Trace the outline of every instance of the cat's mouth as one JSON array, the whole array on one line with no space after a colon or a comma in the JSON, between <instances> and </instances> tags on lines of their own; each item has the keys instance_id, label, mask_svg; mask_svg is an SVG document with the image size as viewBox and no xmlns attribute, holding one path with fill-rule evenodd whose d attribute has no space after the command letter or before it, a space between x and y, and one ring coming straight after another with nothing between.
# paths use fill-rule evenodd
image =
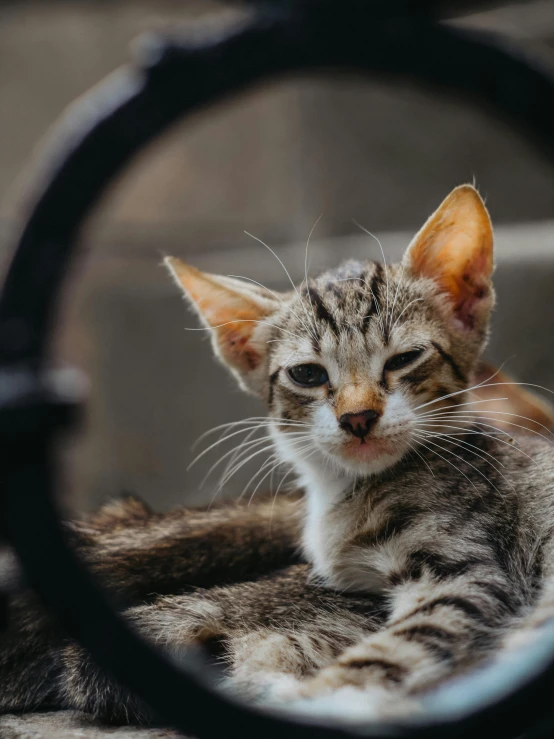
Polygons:
<instances>
[{"instance_id":1,"label":"cat's mouth","mask_svg":"<svg viewBox=\"0 0 554 739\"><path fill-rule=\"evenodd\" d=\"M394 446L389 439L367 438L353 440L344 445L344 450L348 456L352 456L358 458L371 458L385 454L389 454L394 451Z\"/></svg>"},{"instance_id":2,"label":"cat's mouth","mask_svg":"<svg viewBox=\"0 0 554 739\"><path fill-rule=\"evenodd\" d=\"M385 438L369 437L361 439L353 439L347 442L342 446L341 453L344 458L350 462L354 462L364 466L379 463L379 466L392 464L403 456L405 449L401 439L398 436Z\"/></svg>"}]
</instances>

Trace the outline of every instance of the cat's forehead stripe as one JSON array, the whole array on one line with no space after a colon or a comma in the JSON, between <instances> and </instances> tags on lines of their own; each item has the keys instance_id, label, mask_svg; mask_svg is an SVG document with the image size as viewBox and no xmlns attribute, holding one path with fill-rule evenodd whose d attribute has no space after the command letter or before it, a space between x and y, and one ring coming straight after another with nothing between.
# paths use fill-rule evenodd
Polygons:
<instances>
[{"instance_id":1,"label":"cat's forehead stripe","mask_svg":"<svg viewBox=\"0 0 554 739\"><path fill-rule=\"evenodd\" d=\"M382 349L400 352L429 341L429 330L446 353L443 357L458 381L464 372L457 359L453 358L448 337L437 321L433 301L433 295L428 283L412 276L398 264L384 265L371 261L365 262L351 260L304 283L296 295L291 295L290 309L283 310L280 316L281 325L287 332L280 342L272 345L271 353L282 366L294 363L320 361L326 366L335 356L343 371L360 363L362 356L365 362Z\"/></svg>"},{"instance_id":2,"label":"cat's forehead stripe","mask_svg":"<svg viewBox=\"0 0 554 739\"><path fill-rule=\"evenodd\" d=\"M331 270L312 280L302 291L302 296L306 301L308 311L314 320L317 337L314 341L314 351L319 354L322 335L328 329L337 340L343 334L356 332L367 333L370 320L376 316L380 319L386 309L386 288L388 276L381 264L372 262L365 263L349 261L335 269Z\"/></svg>"},{"instance_id":3,"label":"cat's forehead stripe","mask_svg":"<svg viewBox=\"0 0 554 739\"><path fill-rule=\"evenodd\" d=\"M323 322L328 324L333 333L338 336L339 330L335 319L324 302L322 297L316 288L310 285L307 289L307 297L313 308L318 319Z\"/></svg>"}]
</instances>

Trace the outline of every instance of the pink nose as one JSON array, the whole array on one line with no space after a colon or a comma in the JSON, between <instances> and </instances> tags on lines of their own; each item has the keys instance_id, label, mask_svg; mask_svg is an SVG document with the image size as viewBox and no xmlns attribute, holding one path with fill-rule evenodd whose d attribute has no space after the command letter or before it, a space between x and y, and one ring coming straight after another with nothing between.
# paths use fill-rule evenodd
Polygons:
<instances>
[{"instance_id":1,"label":"pink nose","mask_svg":"<svg viewBox=\"0 0 554 739\"><path fill-rule=\"evenodd\" d=\"M376 410L367 410L360 413L351 413L343 414L339 420L339 424L342 429L352 434L356 437L363 439L370 431L377 421L380 415Z\"/></svg>"}]
</instances>

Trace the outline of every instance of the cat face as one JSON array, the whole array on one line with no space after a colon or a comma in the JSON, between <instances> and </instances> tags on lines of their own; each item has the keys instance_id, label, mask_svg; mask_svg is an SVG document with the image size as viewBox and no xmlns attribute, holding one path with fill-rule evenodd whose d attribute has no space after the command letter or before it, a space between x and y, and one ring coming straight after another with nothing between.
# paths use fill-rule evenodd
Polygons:
<instances>
[{"instance_id":1,"label":"cat face","mask_svg":"<svg viewBox=\"0 0 554 739\"><path fill-rule=\"evenodd\" d=\"M233 278L207 275L171 257L165 263L211 333L215 353L234 373L242 387L258 395L267 402L273 436L283 457L298 464L310 456L354 476L376 473L391 467L419 445L421 414L439 410L442 404L462 403L487 336L488 322L494 296L490 280L493 267L492 229L486 208L474 187L463 186L454 190L420 230L406 251L402 264L386 266L373 262L348 262L286 293L276 294L257 284Z\"/></svg>"}]
</instances>

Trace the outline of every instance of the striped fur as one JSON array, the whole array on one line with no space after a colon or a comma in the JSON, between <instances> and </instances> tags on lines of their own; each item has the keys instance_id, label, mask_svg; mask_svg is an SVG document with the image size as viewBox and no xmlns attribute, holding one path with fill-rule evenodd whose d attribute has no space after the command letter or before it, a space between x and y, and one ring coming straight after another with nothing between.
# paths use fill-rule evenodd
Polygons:
<instances>
[{"instance_id":1,"label":"striped fur","mask_svg":"<svg viewBox=\"0 0 554 739\"><path fill-rule=\"evenodd\" d=\"M223 684L254 700L294 706L297 710L352 718L387 717L421 710L421 695L438 684L537 636L541 625L554 616L554 458L538 424L552 421L546 407L527 393L492 393L498 378L474 388L494 300L492 284L492 233L488 214L475 189L465 186L454 191L414 238L401 265L349 262L280 295L237 279L204 274L172 258L167 264L212 336L214 350L245 388L267 402L271 436L280 458L294 467L304 500L261 501L250 506L154 514L133 501L105 508L96 516L69 526L76 545L120 600L135 628L172 653L191 643L203 643L226 668ZM48 704L77 707L117 721L149 719L149 710L99 672L80 649L65 640L26 596L11 605L25 620L15 619L0 648L0 704L4 710ZM293 370L301 365L318 366L313 387L298 381ZM522 426L533 432L514 440L503 429ZM49 679L32 681L33 665L40 665ZM508 414L530 408L530 420Z\"/></svg>"},{"instance_id":2,"label":"striped fur","mask_svg":"<svg viewBox=\"0 0 554 739\"><path fill-rule=\"evenodd\" d=\"M315 675L285 689L282 697L313 700L317 710L333 710L331 697L343 688L358 691L372 713L388 713L390 704L400 710L399 697L413 696L487 657L536 600L543 586L545 547L551 538L554 464L548 445L524 440L519 445L495 431L498 418L515 430L519 418L487 411L495 378L472 393L494 303L492 226L484 205L474 188L464 186L453 191L416 236L399 266L350 261L278 297L261 288L209 276L210 284L176 260L168 260L178 282L211 332L216 353L239 377L242 385L265 399L274 422L270 431L280 456L292 465L306 494L306 513L302 539L304 555L326 588L385 596L389 611L384 626L351 647ZM325 381L306 387L295 380L294 369L301 365L323 368ZM235 322L247 315L250 322L234 328L233 345L214 319ZM256 353L257 362L245 370L240 358L242 350ZM355 427L344 419L366 419L370 413L373 426ZM548 616L554 588L547 586L542 599ZM237 351L237 330L243 341Z\"/></svg>"},{"instance_id":3,"label":"striped fur","mask_svg":"<svg viewBox=\"0 0 554 739\"><path fill-rule=\"evenodd\" d=\"M96 514L68 525L74 545L108 586L134 628L172 654L191 644L201 644L213 658L227 667L224 683L256 698L267 697L274 685L306 678L383 622L385 615L384 599L378 596L350 595L322 589L313 581L308 564L296 564L302 502L296 498L261 499L249 507L224 504L205 510L180 510L157 515L132 498L110 503ZM89 712L111 723L146 723L153 718L149 708L98 668L84 650L69 640L29 592L8 598L8 628L0 633L0 712L25 711L48 708L70 708ZM213 565L219 559L228 566Z\"/></svg>"}]
</instances>

